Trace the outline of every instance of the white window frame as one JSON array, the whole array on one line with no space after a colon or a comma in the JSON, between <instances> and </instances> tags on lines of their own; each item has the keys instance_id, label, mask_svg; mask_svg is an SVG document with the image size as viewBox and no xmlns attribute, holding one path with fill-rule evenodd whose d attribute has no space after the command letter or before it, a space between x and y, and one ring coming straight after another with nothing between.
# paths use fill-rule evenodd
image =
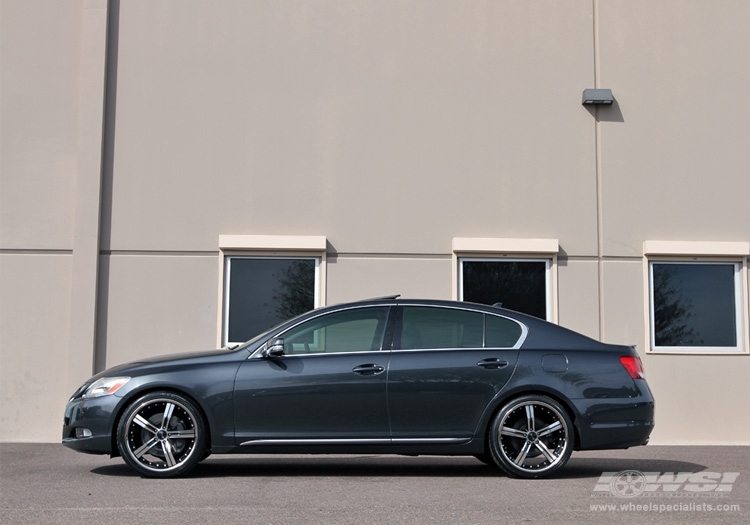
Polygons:
<instances>
[{"instance_id":1,"label":"white window frame","mask_svg":"<svg viewBox=\"0 0 750 525\"><path fill-rule=\"evenodd\" d=\"M646 241L643 248L644 256L643 261L645 310L645 329L646 353L651 354L704 355L729 355L748 354L750 347L749 333L750 327L750 319L748 305L748 256L750 256L750 242L694 242L672 241ZM660 346L655 345L653 289L653 264L723 264L734 265L735 315L736 347L682 346L678 347Z\"/></svg>"},{"instance_id":2,"label":"white window frame","mask_svg":"<svg viewBox=\"0 0 750 525\"><path fill-rule=\"evenodd\" d=\"M232 258L273 259L290 260L294 259L315 260L315 276L314 309L326 304L326 254L327 240L325 236L288 236L266 235L220 235L219 240L220 258L217 327L217 343L221 347L238 342L227 341L228 333L229 288L231 275L231 267L230 262Z\"/></svg>"},{"instance_id":3,"label":"white window frame","mask_svg":"<svg viewBox=\"0 0 750 525\"><path fill-rule=\"evenodd\" d=\"M452 291L454 300L463 300L463 261L498 262L546 262L546 319L554 323L558 323L557 264L557 255L559 251L559 241L555 239L519 239L497 238L453 238L453 282Z\"/></svg>"}]
</instances>

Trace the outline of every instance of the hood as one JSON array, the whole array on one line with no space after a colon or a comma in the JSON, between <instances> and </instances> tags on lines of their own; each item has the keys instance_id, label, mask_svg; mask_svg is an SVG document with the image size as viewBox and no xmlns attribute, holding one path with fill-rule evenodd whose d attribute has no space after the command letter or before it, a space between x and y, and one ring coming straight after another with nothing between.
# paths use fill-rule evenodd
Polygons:
<instances>
[{"instance_id":1,"label":"hood","mask_svg":"<svg viewBox=\"0 0 750 525\"><path fill-rule=\"evenodd\" d=\"M154 368L164 364L171 364L219 360L234 353L234 351L224 348L213 350L181 353L149 357L135 361L114 366L93 376L90 381L96 380L102 377L110 377L118 375L129 375L137 371Z\"/></svg>"}]
</instances>

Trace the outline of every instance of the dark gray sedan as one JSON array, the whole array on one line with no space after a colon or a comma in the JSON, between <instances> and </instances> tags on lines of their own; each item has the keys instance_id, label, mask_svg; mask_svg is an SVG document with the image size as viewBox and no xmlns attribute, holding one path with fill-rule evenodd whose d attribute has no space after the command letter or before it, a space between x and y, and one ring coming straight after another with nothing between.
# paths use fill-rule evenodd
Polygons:
<instances>
[{"instance_id":1,"label":"dark gray sedan","mask_svg":"<svg viewBox=\"0 0 750 525\"><path fill-rule=\"evenodd\" d=\"M540 319L495 307L458 302L388 298L316 309L286 322L233 349L148 359L108 369L87 381L71 396L64 417L63 445L85 453L121 455L127 464L145 477L170 477L185 474L211 453L325 453L439 455L472 455L518 478L546 477L564 466L573 450L624 448L646 444L654 424L654 401L644 377L641 361L633 347L604 344Z\"/></svg>"}]
</instances>

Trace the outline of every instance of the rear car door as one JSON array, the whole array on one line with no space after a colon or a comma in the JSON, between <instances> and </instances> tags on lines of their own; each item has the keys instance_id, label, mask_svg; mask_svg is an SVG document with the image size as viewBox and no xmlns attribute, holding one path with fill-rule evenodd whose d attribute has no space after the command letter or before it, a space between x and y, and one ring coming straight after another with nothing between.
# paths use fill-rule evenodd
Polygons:
<instances>
[{"instance_id":1,"label":"rear car door","mask_svg":"<svg viewBox=\"0 0 750 525\"><path fill-rule=\"evenodd\" d=\"M486 407L512 375L518 356L517 345L524 328L516 322L506 318L466 309L432 306L404 305L397 314L396 331L388 375L388 399L393 443L471 438Z\"/></svg>"}]
</instances>

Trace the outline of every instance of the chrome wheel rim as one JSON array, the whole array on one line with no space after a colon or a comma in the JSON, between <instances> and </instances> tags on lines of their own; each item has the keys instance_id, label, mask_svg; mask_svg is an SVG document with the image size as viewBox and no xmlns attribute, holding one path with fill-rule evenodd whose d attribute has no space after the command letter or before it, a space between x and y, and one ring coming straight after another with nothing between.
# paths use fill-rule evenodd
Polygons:
<instances>
[{"instance_id":1,"label":"chrome wheel rim","mask_svg":"<svg viewBox=\"0 0 750 525\"><path fill-rule=\"evenodd\" d=\"M145 469L156 471L168 471L178 468L194 454L198 433L195 418L189 409L177 401L170 399L155 399L144 402L133 412L127 422L127 453Z\"/></svg>"},{"instance_id":2,"label":"chrome wheel rim","mask_svg":"<svg viewBox=\"0 0 750 525\"><path fill-rule=\"evenodd\" d=\"M538 401L530 401L521 403L511 408L503 417L498 428L498 439L500 452L513 467L525 472L543 472L553 468L564 460L569 438L569 430L563 415L554 407L546 403Z\"/></svg>"}]
</instances>

